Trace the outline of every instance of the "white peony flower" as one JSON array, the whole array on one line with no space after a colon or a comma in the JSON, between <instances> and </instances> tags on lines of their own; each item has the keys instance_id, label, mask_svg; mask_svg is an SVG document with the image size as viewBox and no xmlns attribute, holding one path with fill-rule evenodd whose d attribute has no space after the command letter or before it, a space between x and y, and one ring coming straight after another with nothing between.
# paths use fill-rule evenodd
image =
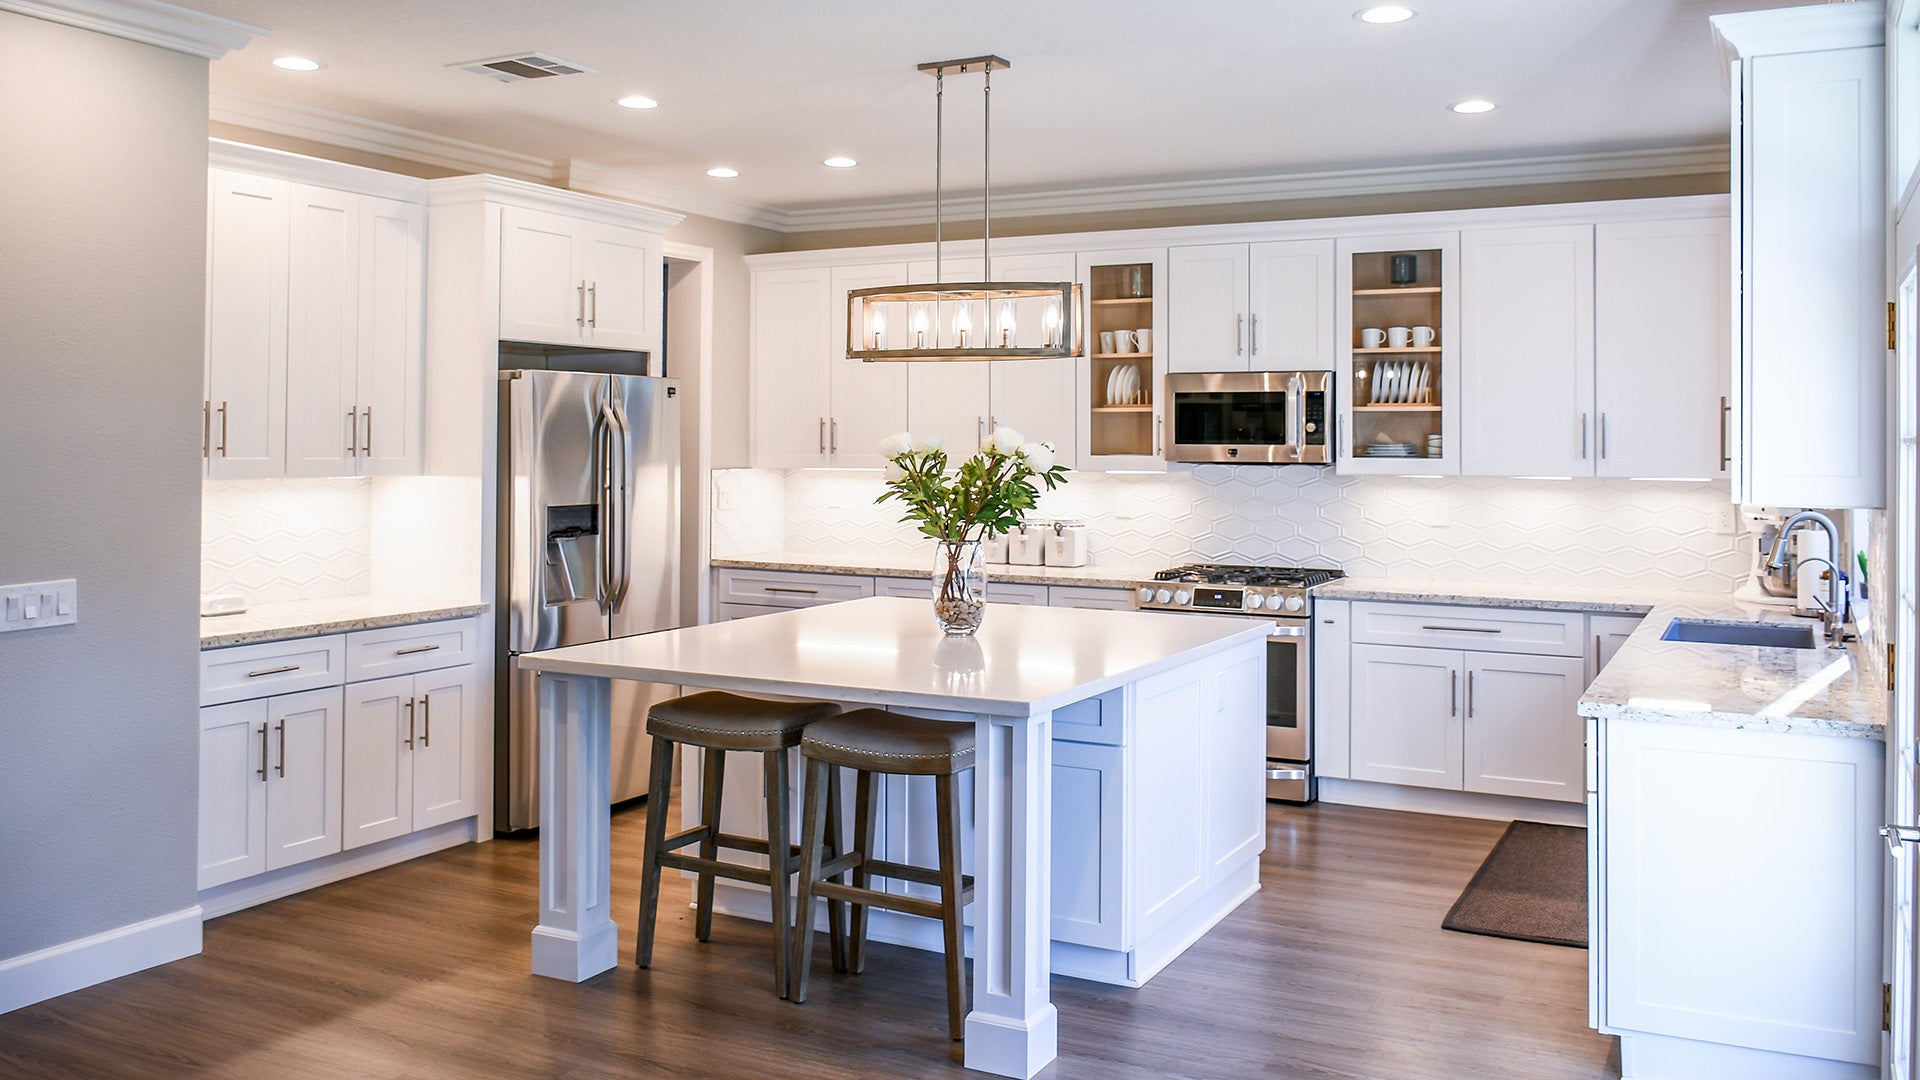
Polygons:
<instances>
[{"instance_id":1,"label":"white peony flower","mask_svg":"<svg viewBox=\"0 0 1920 1080\"><path fill-rule=\"evenodd\" d=\"M1021 446L1019 452L1035 472L1043 473L1052 467L1054 460L1054 450L1049 444L1037 442L1030 442Z\"/></svg>"},{"instance_id":2,"label":"white peony flower","mask_svg":"<svg viewBox=\"0 0 1920 1080\"><path fill-rule=\"evenodd\" d=\"M994 431L991 440L992 448L1003 454L1013 454L1018 452L1025 441L1022 435L1016 430L1002 425Z\"/></svg>"},{"instance_id":3,"label":"white peony flower","mask_svg":"<svg viewBox=\"0 0 1920 1080\"><path fill-rule=\"evenodd\" d=\"M912 436L907 432L903 431L888 436L880 441L879 448L884 456L891 458L911 450L914 444Z\"/></svg>"},{"instance_id":4,"label":"white peony flower","mask_svg":"<svg viewBox=\"0 0 1920 1080\"><path fill-rule=\"evenodd\" d=\"M938 434L934 434L923 438L917 442L915 449L920 453L927 454L944 448L944 437Z\"/></svg>"},{"instance_id":5,"label":"white peony flower","mask_svg":"<svg viewBox=\"0 0 1920 1080\"><path fill-rule=\"evenodd\" d=\"M884 482L890 484L905 478L905 469L895 461L889 460L885 468Z\"/></svg>"}]
</instances>

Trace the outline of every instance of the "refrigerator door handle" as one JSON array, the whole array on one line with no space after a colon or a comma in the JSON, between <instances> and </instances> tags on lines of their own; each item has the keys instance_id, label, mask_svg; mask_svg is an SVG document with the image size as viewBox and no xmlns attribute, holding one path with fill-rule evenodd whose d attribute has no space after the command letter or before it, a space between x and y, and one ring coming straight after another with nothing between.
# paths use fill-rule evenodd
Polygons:
<instances>
[{"instance_id":1,"label":"refrigerator door handle","mask_svg":"<svg viewBox=\"0 0 1920 1080\"><path fill-rule=\"evenodd\" d=\"M610 530L612 548L618 560L618 573L611 588L611 609L618 611L629 592L631 567L630 534L631 511L629 479L632 471L631 428L622 403L619 398L610 394L609 401L615 427L609 443L619 449L612 476L618 520L618 530Z\"/></svg>"},{"instance_id":2,"label":"refrigerator door handle","mask_svg":"<svg viewBox=\"0 0 1920 1080\"><path fill-rule=\"evenodd\" d=\"M595 577L595 604L603 614L610 610L610 569L611 547L608 534L611 527L609 444L611 429L610 416L604 399L599 402L595 411L591 443L594 492L598 519L597 527L598 564Z\"/></svg>"}]
</instances>

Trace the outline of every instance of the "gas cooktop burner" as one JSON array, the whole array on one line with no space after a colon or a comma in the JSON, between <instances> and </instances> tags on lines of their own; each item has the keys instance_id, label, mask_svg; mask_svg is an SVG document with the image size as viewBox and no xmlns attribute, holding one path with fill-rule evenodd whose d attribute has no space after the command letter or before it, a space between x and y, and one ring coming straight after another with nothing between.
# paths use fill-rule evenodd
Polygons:
<instances>
[{"instance_id":1,"label":"gas cooktop burner","mask_svg":"<svg viewBox=\"0 0 1920 1080\"><path fill-rule=\"evenodd\" d=\"M1190 564L1157 573L1154 580L1214 584L1273 587L1309 588L1344 576L1343 571L1334 569L1287 567L1265 567L1225 564Z\"/></svg>"}]
</instances>

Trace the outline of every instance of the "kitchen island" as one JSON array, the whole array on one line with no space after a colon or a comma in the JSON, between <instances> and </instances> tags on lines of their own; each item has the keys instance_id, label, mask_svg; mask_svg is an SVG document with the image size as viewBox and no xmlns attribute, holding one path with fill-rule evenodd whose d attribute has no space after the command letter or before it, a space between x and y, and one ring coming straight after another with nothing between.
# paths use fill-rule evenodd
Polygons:
<instances>
[{"instance_id":1,"label":"kitchen island","mask_svg":"<svg viewBox=\"0 0 1920 1080\"><path fill-rule=\"evenodd\" d=\"M1874 831L1882 815L1884 686L1865 647L1774 648L1662 640L1673 620L1810 625L1809 621L1724 600L1657 604L1578 702L1587 724L1591 1026L1620 1037L1623 1078L1738 1076L1762 1080L1866 1078L1880 1075L1882 846Z\"/></svg>"},{"instance_id":2,"label":"kitchen island","mask_svg":"<svg viewBox=\"0 0 1920 1080\"><path fill-rule=\"evenodd\" d=\"M1221 761L1242 760L1245 767L1208 770L1206 754L1188 750L1191 800L1150 823L1162 835L1202 837L1202 848L1188 854L1205 892L1230 908L1257 887L1257 857L1264 843L1263 762L1266 621L1052 608L995 608L974 639L944 639L925 600L875 598L531 654L519 663L541 674L541 920L533 935L533 971L579 982L615 965L618 933L608 909L608 679L630 679L756 693L810 697L966 720L977 727L973 1008L966 1023L967 1067L1028 1078L1056 1057L1057 1021L1050 999L1055 739L1071 725L1096 744L1121 745L1143 732L1179 733L1189 747L1218 743ZM1170 750L1141 739L1131 745L1158 761Z\"/></svg>"}]
</instances>

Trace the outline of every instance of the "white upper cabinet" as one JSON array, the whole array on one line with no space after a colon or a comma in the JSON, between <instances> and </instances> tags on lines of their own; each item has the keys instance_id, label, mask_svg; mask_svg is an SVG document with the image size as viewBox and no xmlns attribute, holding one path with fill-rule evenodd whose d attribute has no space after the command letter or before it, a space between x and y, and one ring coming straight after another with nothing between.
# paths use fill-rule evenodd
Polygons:
<instances>
[{"instance_id":1,"label":"white upper cabinet","mask_svg":"<svg viewBox=\"0 0 1920 1080\"><path fill-rule=\"evenodd\" d=\"M1085 470L1165 471L1163 378L1168 322L1168 250L1164 246L1094 250L1080 253L1076 259L1086 321L1082 356L1076 363L1076 467ZM1144 330L1152 349L1139 349L1138 333ZM1106 336L1113 352L1101 345Z\"/></svg>"},{"instance_id":2,"label":"white upper cabinet","mask_svg":"<svg viewBox=\"0 0 1920 1080\"><path fill-rule=\"evenodd\" d=\"M824 364L831 351L831 269L823 267L755 271L752 275L750 344L753 384L752 409L752 461L763 469L828 465L830 383Z\"/></svg>"},{"instance_id":3,"label":"white upper cabinet","mask_svg":"<svg viewBox=\"0 0 1920 1080\"><path fill-rule=\"evenodd\" d=\"M1167 254L1169 293L1164 369L1171 372L1208 372L1248 370L1247 341L1248 247L1245 243L1171 247Z\"/></svg>"},{"instance_id":4,"label":"white upper cabinet","mask_svg":"<svg viewBox=\"0 0 1920 1080\"><path fill-rule=\"evenodd\" d=\"M1593 229L1590 224L1506 229L1464 230L1461 234L1461 421L1463 474L1483 476L1559 476L1592 475L1594 455L1593 376L1594 366Z\"/></svg>"},{"instance_id":5,"label":"white upper cabinet","mask_svg":"<svg viewBox=\"0 0 1920 1080\"><path fill-rule=\"evenodd\" d=\"M988 363L989 411L988 431L999 425L1015 428L1030 440L1051 442L1056 448L1056 462L1073 468L1076 463L1076 359L994 361ZM995 258L991 268L995 281L1075 281L1075 257L1069 253L1004 256ZM1015 328L1014 344L1019 347L1044 348L1046 329L1031 321Z\"/></svg>"},{"instance_id":6,"label":"white upper cabinet","mask_svg":"<svg viewBox=\"0 0 1920 1080\"><path fill-rule=\"evenodd\" d=\"M358 468L363 476L419 472L423 458L424 272L426 209L418 203L362 195L360 202L359 300L359 343L355 398L360 406L362 431Z\"/></svg>"},{"instance_id":7,"label":"white upper cabinet","mask_svg":"<svg viewBox=\"0 0 1920 1080\"><path fill-rule=\"evenodd\" d=\"M218 478L272 477L282 474L285 463L289 182L217 169L210 172L209 209L205 452L208 476Z\"/></svg>"},{"instance_id":8,"label":"white upper cabinet","mask_svg":"<svg viewBox=\"0 0 1920 1080\"><path fill-rule=\"evenodd\" d=\"M500 209L500 335L501 339L565 345L583 345L652 352L658 351L662 294L662 237L651 232L510 205Z\"/></svg>"},{"instance_id":9,"label":"white upper cabinet","mask_svg":"<svg viewBox=\"0 0 1920 1080\"><path fill-rule=\"evenodd\" d=\"M831 332L827 357L830 373L831 403L828 428L828 452L835 464L847 467L879 467L885 464L877 446L882 439L908 427L908 363L870 362L847 358L847 293L855 290L896 285L906 281L907 267L905 262L832 268L829 302Z\"/></svg>"},{"instance_id":10,"label":"white upper cabinet","mask_svg":"<svg viewBox=\"0 0 1920 1080\"><path fill-rule=\"evenodd\" d=\"M1170 248L1168 258L1171 289L1166 349L1166 370L1177 372L1331 370L1335 359L1334 242L1330 239L1243 244L1223 244Z\"/></svg>"},{"instance_id":11,"label":"white upper cabinet","mask_svg":"<svg viewBox=\"0 0 1920 1080\"><path fill-rule=\"evenodd\" d=\"M958 461L977 449L988 432L990 406L987 363L983 361L907 362L908 430L918 439L935 435L943 438L950 460ZM979 281L986 271L982 258L947 258L941 260L937 274L934 260L910 262L908 281L918 283ZM968 304L966 314L975 333L985 333L989 324L985 304ZM952 309L937 316L948 320L947 333L952 334L952 320L958 317L960 305L948 305Z\"/></svg>"},{"instance_id":12,"label":"white upper cabinet","mask_svg":"<svg viewBox=\"0 0 1920 1080\"><path fill-rule=\"evenodd\" d=\"M1737 228L1738 344L1733 417L1735 502L1799 507L1868 508L1884 505L1884 307L1885 297L1884 34L1880 5L1839 4L1815 10L1796 9L1715 17L1714 27L1735 55L1734 194Z\"/></svg>"},{"instance_id":13,"label":"white upper cabinet","mask_svg":"<svg viewBox=\"0 0 1920 1080\"><path fill-rule=\"evenodd\" d=\"M1595 405L1598 415L1596 476L1677 479L1726 477L1730 451L1728 419L1731 362L1730 329L1729 221L1720 217L1601 223L1595 230Z\"/></svg>"}]
</instances>

